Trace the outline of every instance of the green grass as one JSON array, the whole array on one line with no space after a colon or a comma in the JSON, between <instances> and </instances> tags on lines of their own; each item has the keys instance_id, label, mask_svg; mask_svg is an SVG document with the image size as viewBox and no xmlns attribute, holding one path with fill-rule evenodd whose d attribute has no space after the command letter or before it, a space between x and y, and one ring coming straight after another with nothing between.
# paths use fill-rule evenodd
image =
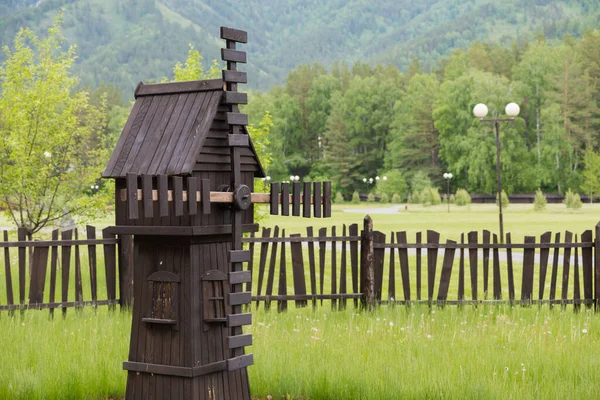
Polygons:
<instances>
[{"instance_id":1,"label":"green grass","mask_svg":"<svg viewBox=\"0 0 600 400\"><path fill-rule=\"evenodd\" d=\"M327 306L314 311L310 309L293 309L284 314L255 312L253 325L245 330L254 335L254 345L248 349L255 356L255 364L249 368L253 396L264 400L269 394L275 399L340 399L549 399L594 398L600 389L597 371L600 365L596 350L600 341L600 320L591 312L584 309L580 314L548 308L496 307L465 308L382 307L372 314L359 312L350 307L346 311L330 312ZM131 314L117 312L110 315L105 308L94 312L89 309L79 314L72 313L65 319L48 320L46 313L29 311L11 318L4 312L0 317L0 399L96 399L123 398L126 378L121 364L127 357Z\"/></svg>"}]
</instances>

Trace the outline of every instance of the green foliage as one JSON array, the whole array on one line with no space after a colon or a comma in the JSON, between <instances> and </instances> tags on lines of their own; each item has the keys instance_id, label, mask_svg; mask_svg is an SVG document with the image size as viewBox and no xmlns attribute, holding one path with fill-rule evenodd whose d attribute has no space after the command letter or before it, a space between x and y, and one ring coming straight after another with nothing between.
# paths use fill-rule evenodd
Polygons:
<instances>
[{"instance_id":1,"label":"green foliage","mask_svg":"<svg viewBox=\"0 0 600 400\"><path fill-rule=\"evenodd\" d=\"M455 196L455 204L458 206L465 206L471 204L471 198L468 192L464 189L458 189Z\"/></svg>"},{"instance_id":2,"label":"green foliage","mask_svg":"<svg viewBox=\"0 0 600 400\"><path fill-rule=\"evenodd\" d=\"M380 196L380 202L383 203L389 203L390 201L390 199L387 193L382 193Z\"/></svg>"},{"instance_id":3,"label":"green foliage","mask_svg":"<svg viewBox=\"0 0 600 400\"><path fill-rule=\"evenodd\" d=\"M502 208L507 208L509 205L510 204L508 196L504 190L503 189L501 194L502 202ZM498 195L496 192L496 205L498 205Z\"/></svg>"},{"instance_id":4,"label":"green foliage","mask_svg":"<svg viewBox=\"0 0 600 400\"><path fill-rule=\"evenodd\" d=\"M194 49L193 45L189 44L188 56L184 64L177 62L173 69L174 81L185 81L209 79L221 78L221 71L222 69L217 60L213 60L207 73L204 73L203 58L198 50Z\"/></svg>"},{"instance_id":5,"label":"green foliage","mask_svg":"<svg viewBox=\"0 0 600 400\"><path fill-rule=\"evenodd\" d=\"M368 202L371 203L375 202L375 197L374 193L369 193L367 199Z\"/></svg>"},{"instance_id":6,"label":"green foliage","mask_svg":"<svg viewBox=\"0 0 600 400\"><path fill-rule=\"evenodd\" d=\"M394 193L391 199L391 203L394 204L400 204L402 203L402 199L400 195L396 193Z\"/></svg>"},{"instance_id":7,"label":"green foliage","mask_svg":"<svg viewBox=\"0 0 600 400\"><path fill-rule=\"evenodd\" d=\"M414 196L415 193L422 193L424 189L431 188L432 184L431 180L425 171L419 170L413 174L410 185L411 190Z\"/></svg>"},{"instance_id":8,"label":"green foliage","mask_svg":"<svg viewBox=\"0 0 600 400\"><path fill-rule=\"evenodd\" d=\"M564 202L567 208L572 209L579 209L582 207L582 203L579 194L575 193L569 188L566 193L565 196Z\"/></svg>"},{"instance_id":9,"label":"green foliage","mask_svg":"<svg viewBox=\"0 0 600 400\"><path fill-rule=\"evenodd\" d=\"M427 187L422 189L420 193L419 199L421 203L426 206L440 205L442 200L438 191L438 190L432 187Z\"/></svg>"},{"instance_id":10,"label":"green foliage","mask_svg":"<svg viewBox=\"0 0 600 400\"><path fill-rule=\"evenodd\" d=\"M403 173L396 169L385 172L379 175L382 177L386 176L387 180L380 179L376 187L376 192L381 195L385 194L391 196L396 193L402 196L408 192L408 186L405 178Z\"/></svg>"},{"instance_id":11,"label":"green foliage","mask_svg":"<svg viewBox=\"0 0 600 400\"><path fill-rule=\"evenodd\" d=\"M450 197L450 203L452 204L456 204L456 198L454 194L451 194Z\"/></svg>"},{"instance_id":12,"label":"green foliage","mask_svg":"<svg viewBox=\"0 0 600 400\"><path fill-rule=\"evenodd\" d=\"M98 184L101 172L106 163L108 154L105 139L100 134L105 122L105 100L98 108L90 104L88 92L76 91L78 80L70 74L75 58L75 47L63 51L64 40L61 34L62 15L58 15L44 38L39 38L29 29L20 30L14 41L14 49L4 48L6 59L0 70L0 155L0 198L7 213L15 224L26 229L29 237L47 225L55 223L68 213L83 222L104 213L110 193L101 186L99 193L90 193L89 186Z\"/></svg>"},{"instance_id":13,"label":"green foliage","mask_svg":"<svg viewBox=\"0 0 600 400\"><path fill-rule=\"evenodd\" d=\"M597 196L600 192L600 155L599 153L588 150L585 154L584 160L585 168L582 174L583 176L583 183L582 187L585 191L590 197L591 202L595 193Z\"/></svg>"},{"instance_id":14,"label":"green foliage","mask_svg":"<svg viewBox=\"0 0 600 400\"><path fill-rule=\"evenodd\" d=\"M354 204L359 204L360 202L360 196L358 191L354 191L352 194L351 203Z\"/></svg>"},{"instance_id":15,"label":"green foliage","mask_svg":"<svg viewBox=\"0 0 600 400\"><path fill-rule=\"evenodd\" d=\"M547 200L540 188L536 192L534 200L534 210L537 211L542 211L546 209L547 204Z\"/></svg>"},{"instance_id":16,"label":"green foliage","mask_svg":"<svg viewBox=\"0 0 600 400\"><path fill-rule=\"evenodd\" d=\"M341 192L339 191L338 190L334 199L334 203L337 204L343 204L345 200Z\"/></svg>"}]
</instances>

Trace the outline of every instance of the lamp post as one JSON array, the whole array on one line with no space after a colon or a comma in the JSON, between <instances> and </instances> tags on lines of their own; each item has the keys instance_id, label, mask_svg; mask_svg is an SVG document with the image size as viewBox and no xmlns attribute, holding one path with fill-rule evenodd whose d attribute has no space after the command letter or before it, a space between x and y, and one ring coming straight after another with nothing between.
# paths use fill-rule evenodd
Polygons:
<instances>
[{"instance_id":1,"label":"lamp post","mask_svg":"<svg viewBox=\"0 0 600 400\"><path fill-rule=\"evenodd\" d=\"M510 118L504 118L484 119L489 111L485 104L480 103L475 106L473 110L474 115L480 119L480 122L493 123L495 128L496 156L497 182L497 187L499 210L500 243L503 243L504 237L503 223L502 204L501 168L500 159L499 122L513 122L516 116L519 114L520 110L519 106L515 103L510 103L505 106L505 113Z\"/></svg>"},{"instance_id":2,"label":"lamp post","mask_svg":"<svg viewBox=\"0 0 600 400\"><path fill-rule=\"evenodd\" d=\"M449 183L453 176L452 173L444 173L443 176L444 180L445 178L447 182L447 200L448 214L450 211L449 192Z\"/></svg>"},{"instance_id":3,"label":"lamp post","mask_svg":"<svg viewBox=\"0 0 600 400\"><path fill-rule=\"evenodd\" d=\"M370 185L372 185L374 181L374 178L363 178L363 182L367 185L367 192L368 194L369 190Z\"/></svg>"},{"instance_id":4,"label":"lamp post","mask_svg":"<svg viewBox=\"0 0 600 400\"><path fill-rule=\"evenodd\" d=\"M297 176L292 175L291 177L290 175L290 181L293 182L299 182L300 178L300 177L296 175Z\"/></svg>"}]
</instances>

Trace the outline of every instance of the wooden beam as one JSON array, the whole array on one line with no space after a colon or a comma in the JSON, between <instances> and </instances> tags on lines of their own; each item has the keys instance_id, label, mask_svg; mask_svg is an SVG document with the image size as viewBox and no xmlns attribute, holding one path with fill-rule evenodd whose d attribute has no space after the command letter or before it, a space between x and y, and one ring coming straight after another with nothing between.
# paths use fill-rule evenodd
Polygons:
<instances>
[{"instance_id":1,"label":"wooden beam","mask_svg":"<svg viewBox=\"0 0 600 400\"><path fill-rule=\"evenodd\" d=\"M224 92L222 99L222 103L227 104L248 104L248 98L247 93L238 92L234 92L226 91L228 92Z\"/></svg>"},{"instance_id":2,"label":"wooden beam","mask_svg":"<svg viewBox=\"0 0 600 400\"><path fill-rule=\"evenodd\" d=\"M222 60L227 61L242 63L246 63L247 61L247 57L246 52L242 51L229 49L223 49L225 48L221 49L221 56Z\"/></svg>"},{"instance_id":3,"label":"wooden beam","mask_svg":"<svg viewBox=\"0 0 600 400\"><path fill-rule=\"evenodd\" d=\"M138 86L134 95L136 99L139 97L148 96L174 94L193 92L224 90L224 82L220 79L211 79L211 80L176 82L152 84L143 84Z\"/></svg>"},{"instance_id":4,"label":"wooden beam","mask_svg":"<svg viewBox=\"0 0 600 400\"><path fill-rule=\"evenodd\" d=\"M245 31L235 29L226 27L220 27L220 35L221 39L223 39L241 43L247 43L247 32Z\"/></svg>"}]
</instances>

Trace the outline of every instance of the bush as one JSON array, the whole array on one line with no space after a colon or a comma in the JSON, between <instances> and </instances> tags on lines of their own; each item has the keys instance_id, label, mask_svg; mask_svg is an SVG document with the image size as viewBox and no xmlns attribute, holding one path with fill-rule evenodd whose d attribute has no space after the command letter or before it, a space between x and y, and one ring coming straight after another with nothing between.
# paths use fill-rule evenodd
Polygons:
<instances>
[{"instance_id":1,"label":"bush","mask_svg":"<svg viewBox=\"0 0 600 400\"><path fill-rule=\"evenodd\" d=\"M509 206L509 200L507 195L505 191L503 189L501 194L502 198L502 207L505 208ZM498 194L496 194L496 205L498 205Z\"/></svg>"},{"instance_id":2,"label":"bush","mask_svg":"<svg viewBox=\"0 0 600 400\"><path fill-rule=\"evenodd\" d=\"M383 203L389 203L389 198L388 194L384 193L382 193L380 197L380 202Z\"/></svg>"},{"instance_id":3,"label":"bush","mask_svg":"<svg viewBox=\"0 0 600 400\"><path fill-rule=\"evenodd\" d=\"M471 204L471 198L468 192L464 189L458 189L455 196L455 204L458 206L465 206Z\"/></svg>"},{"instance_id":4,"label":"bush","mask_svg":"<svg viewBox=\"0 0 600 400\"><path fill-rule=\"evenodd\" d=\"M396 193L394 193L391 200L391 203L396 204L400 204L402 202L401 199L400 195ZM409 194L409 198L410 200L410 196Z\"/></svg>"},{"instance_id":5,"label":"bush","mask_svg":"<svg viewBox=\"0 0 600 400\"><path fill-rule=\"evenodd\" d=\"M547 201L542 191L538 188L535 195L534 202L534 210L536 211L540 211L545 210L547 205Z\"/></svg>"},{"instance_id":6,"label":"bush","mask_svg":"<svg viewBox=\"0 0 600 400\"><path fill-rule=\"evenodd\" d=\"M351 203L354 204L359 204L360 202L360 197L358 191L354 191L352 195Z\"/></svg>"},{"instance_id":7,"label":"bush","mask_svg":"<svg viewBox=\"0 0 600 400\"><path fill-rule=\"evenodd\" d=\"M451 204L455 204L456 203L456 199L454 194L451 194L450 197L450 202Z\"/></svg>"},{"instance_id":8,"label":"bush","mask_svg":"<svg viewBox=\"0 0 600 400\"><path fill-rule=\"evenodd\" d=\"M367 198L367 202L371 203L375 202L375 195L373 193L369 193Z\"/></svg>"},{"instance_id":9,"label":"bush","mask_svg":"<svg viewBox=\"0 0 600 400\"><path fill-rule=\"evenodd\" d=\"M345 201L343 196L341 192L339 191L338 191L334 199L334 203L337 204L341 204Z\"/></svg>"},{"instance_id":10,"label":"bush","mask_svg":"<svg viewBox=\"0 0 600 400\"><path fill-rule=\"evenodd\" d=\"M441 198L437 189L430 187L426 188L424 188L421 193L420 196L421 203L425 206L435 205L439 205L441 202Z\"/></svg>"},{"instance_id":11,"label":"bush","mask_svg":"<svg viewBox=\"0 0 600 400\"><path fill-rule=\"evenodd\" d=\"M569 188L565 196L564 204L565 203L567 208L576 209L578 209L582 207L582 203L579 194L575 193Z\"/></svg>"}]
</instances>

